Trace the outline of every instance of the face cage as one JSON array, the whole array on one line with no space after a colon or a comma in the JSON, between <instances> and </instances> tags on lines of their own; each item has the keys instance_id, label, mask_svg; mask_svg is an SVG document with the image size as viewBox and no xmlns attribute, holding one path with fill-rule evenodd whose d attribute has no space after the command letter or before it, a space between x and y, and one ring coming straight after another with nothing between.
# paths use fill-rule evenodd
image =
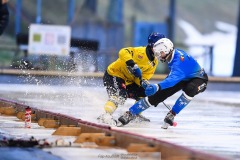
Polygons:
<instances>
[{"instance_id":1,"label":"face cage","mask_svg":"<svg viewBox=\"0 0 240 160\"><path fill-rule=\"evenodd\" d=\"M160 57L160 61L163 63L164 62L166 62L167 58L173 53L172 50L167 54L166 53L164 57Z\"/></svg>"},{"instance_id":2,"label":"face cage","mask_svg":"<svg viewBox=\"0 0 240 160\"><path fill-rule=\"evenodd\" d=\"M165 56L163 57L160 56L159 59L162 63L165 62L166 62L166 60L169 55L170 54L165 54Z\"/></svg>"},{"instance_id":3,"label":"face cage","mask_svg":"<svg viewBox=\"0 0 240 160\"><path fill-rule=\"evenodd\" d=\"M168 54L163 57L161 57L161 53L154 53L154 55L158 60L159 61L163 62L162 63L166 61L166 57L170 54Z\"/></svg>"},{"instance_id":4,"label":"face cage","mask_svg":"<svg viewBox=\"0 0 240 160\"><path fill-rule=\"evenodd\" d=\"M161 59L161 53L159 52L154 52L154 56L158 59L159 62Z\"/></svg>"}]
</instances>

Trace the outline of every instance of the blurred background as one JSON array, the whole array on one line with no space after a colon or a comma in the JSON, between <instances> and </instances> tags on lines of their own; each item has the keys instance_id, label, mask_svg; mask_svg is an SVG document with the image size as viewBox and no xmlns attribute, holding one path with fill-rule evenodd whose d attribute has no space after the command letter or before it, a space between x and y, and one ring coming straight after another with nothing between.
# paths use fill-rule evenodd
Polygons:
<instances>
[{"instance_id":1,"label":"blurred background","mask_svg":"<svg viewBox=\"0 0 240 160\"><path fill-rule=\"evenodd\" d=\"M229 77L234 76L240 76L240 54L237 47L239 8L239 0L162 0L101 0L50 0L9 0L8 5L10 16L10 21L4 33L0 37L0 68L5 69L18 69L63 71L84 72L103 72L111 62L117 59L119 50L124 47L133 46L143 46L147 45L147 37L152 32L159 32L164 34L175 43L175 48L180 48L185 50L191 55L196 58L205 69L209 75ZM166 64L159 63L156 74L168 73ZM57 36L57 43L54 42Z\"/></svg>"}]
</instances>

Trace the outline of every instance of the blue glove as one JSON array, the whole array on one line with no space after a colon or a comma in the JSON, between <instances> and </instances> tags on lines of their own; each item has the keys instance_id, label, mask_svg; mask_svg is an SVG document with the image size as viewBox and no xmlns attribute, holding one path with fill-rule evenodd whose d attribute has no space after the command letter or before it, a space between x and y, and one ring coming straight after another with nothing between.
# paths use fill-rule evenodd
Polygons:
<instances>
[{"instance_id":1,"label":"blue glove","mask_svg":"<svg viewBox=\"0 0 240 160\"><path fill-rule=\"evenodd\" d=\"M141 79L142 77L142 73L140 69L136 63L133 67L129 66L127 66L128 69L130 73L131 73L136 77Z\"/></svg>"},{"instance_id":2,"label":"blue glove","mask_svg":"<svg viewBox=\"0 0 240 160\"><path fill-rule=\"evenodd\" d=\"M140 82L142 87L145 89L147 88L147 87L150 83L146 80L141 80L141 82Z\"/></svg>"},{"instance_id":3,"label":"blue glove","mask_svg":"<svg viewBox=\"0 0 240 160\"><path fill-rule=\"evenodd\" d=\"M159 88L158 84L150 84L146 87L145 92L146 96L150 96L156 93L159 89Z\"/></svg>"}]
</instances>

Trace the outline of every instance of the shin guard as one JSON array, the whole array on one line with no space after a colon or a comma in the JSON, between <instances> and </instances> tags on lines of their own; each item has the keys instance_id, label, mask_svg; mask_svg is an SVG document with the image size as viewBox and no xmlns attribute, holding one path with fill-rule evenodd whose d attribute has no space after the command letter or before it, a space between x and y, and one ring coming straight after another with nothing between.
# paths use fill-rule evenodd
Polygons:
<instances>
[{"instance_id":1,"label":"shin guard","mask_svg":"<svg viewBox=\"0 0 240 160\"><path fill-rule=\"evenodd\" d=\"M105 112L111 114L117 109L117 106L111 101L107 101L104 107Z\"/></svg>"},{"instance_id":2,"label":"shin guard","mask_svg":"<svg viewBox=\"0 0 240 160\"><path fill-rule=\"evenodd\" d=\"M130 113L133 115L137 115L141 113L143 111L150 107L151 105L148 101L148 97L143 98L141 99L130 108L129 109Z\"/></svg>"},{"instance_id":3,"label":"shin guard","mask_svg":"<svg viewBox=\"0 0 240 160\"><path fill-rule=\"evenodd\" d=\"M190 97L184 92L177 100L173 107L172 106L172 111L177 114L185 107L187 106L192 99L192 97Z\"/></svg>"}]
</instances>

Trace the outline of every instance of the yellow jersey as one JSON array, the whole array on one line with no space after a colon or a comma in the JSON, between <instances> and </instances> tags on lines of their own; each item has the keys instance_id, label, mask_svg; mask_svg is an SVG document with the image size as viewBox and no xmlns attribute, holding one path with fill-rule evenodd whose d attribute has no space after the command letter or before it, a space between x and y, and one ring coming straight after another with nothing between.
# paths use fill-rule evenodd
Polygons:
<instances>
[{"instance_id":1,"label":"yellow jersey","mask_svg":"<svg viewBox=\"0 0 240 160\"><path fill-rule=\"evenodd\" d=\"M119 58L108 66L107 71L110 75L121 78L125 81L126 85L128 85L134 83L138 84L140 87L140 79L135 77L129 72L127 68L126 61L131 60L133 60L138 66L141 69L142 73L142 79L147 80L149 80L153 75L155 71L158 64L158 60L155 56L153 61L150 61L147 55L146 51L146 47L127 47L129 48L124 48L119 51Z\"/></svg>"}]
</instances>

